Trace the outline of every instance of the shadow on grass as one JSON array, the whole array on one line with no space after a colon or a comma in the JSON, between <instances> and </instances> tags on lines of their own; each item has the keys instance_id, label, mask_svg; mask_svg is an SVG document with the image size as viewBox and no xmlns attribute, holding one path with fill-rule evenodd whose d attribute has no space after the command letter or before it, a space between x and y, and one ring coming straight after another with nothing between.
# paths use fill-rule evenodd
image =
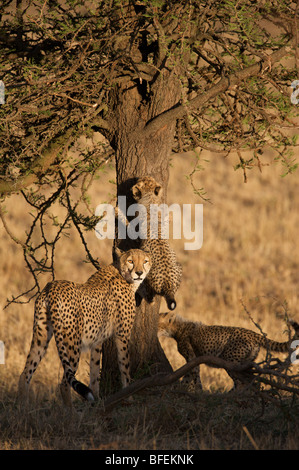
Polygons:
<instances>
[{"instance_id":1,"label":"shadow on grass","mask_svg":"<svg viewBox=\"0 0 299 470\"><path fill-rule=\"evenodd\" d=\"M236 450L257 449L298 449L299 435L299 412L298 399L288 396L278 398L266 391L259 395L255 391L231 392L222 393L214 392L186 393L176 385L162 389L154 388L135 395L132 403L125 402L118 404L109 412L104 413L103 402L97 402L91 405L74 397L74 408L72 412L64 409L57 394L50 395L45 392L35 399L31 399L27 410L18 403L15 393L2 390L0 404L0 449L47 449L51 450L74 449L167 450L232 449Z\"/></svg>"}]
</instances>

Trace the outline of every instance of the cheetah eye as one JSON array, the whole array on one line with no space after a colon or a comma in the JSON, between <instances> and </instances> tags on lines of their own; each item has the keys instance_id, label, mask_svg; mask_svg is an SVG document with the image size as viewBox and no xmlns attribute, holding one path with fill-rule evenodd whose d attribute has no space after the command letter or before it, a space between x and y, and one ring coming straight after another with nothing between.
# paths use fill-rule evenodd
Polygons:
<instances>
[{"instance_id":1,"label":"cheetah eye","mask_svg":"<svg viewBox=\"0 0 299 470\"><path fill-rule=\"evenodd\" d=\"M144 264L147 264L148 262L148 260L146 260L145 259Z\"/></svg>"},{"instance_id":2,"label":"cheetah eye","mask_svg":"<svg viewBox=\"0 0 299 470\"><path fill-rule=\"evenodd\" d=\"M133 264L133 261L131 260L127 260L128 263Z\"/></svg>"}]
</instances>

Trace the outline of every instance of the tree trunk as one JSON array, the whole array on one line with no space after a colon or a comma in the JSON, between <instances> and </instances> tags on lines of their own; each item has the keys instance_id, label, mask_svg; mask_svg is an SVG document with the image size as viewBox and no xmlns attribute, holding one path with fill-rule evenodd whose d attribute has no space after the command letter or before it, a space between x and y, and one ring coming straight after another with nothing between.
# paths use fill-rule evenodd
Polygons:
<instances>
[{"instance_id":1,"label":"tree trunk","mask_svg":"<svg viewBox=\"0 0 299 470\"><path fill-rule=\"evenodd\" d=\"M127 207L134 202L130 193L130 189L136 182L136 178L143 176L152 176L163 186L164 194L164 202L166 203L167 193L169 158L172 150L175 134L175 121L161 128L148 138L144 130L147 123L152 119L177 103L179 99L180 87L178 81L172 72L163 72L152 85L150 98L144 94L144 90L140 84L130 83L119 87L114 98L114 121L116 127L112 141L116 154L116 164L118 196L126 196ZM168 372L173 371L157 338L157 317L160 306L160 297L156 296L153 303L149 304L143 299L140 306L136 308L136 316L131 338L130 361L132 378L139 378L147 374L161 371ZM103 352L102 369L100 389L102 394L112 393L120 383L116 355L116 350L112 339L104 343ZM136 246L136 242L126 239L116 243L124 250Z\"/></svg>"}]
</instances>

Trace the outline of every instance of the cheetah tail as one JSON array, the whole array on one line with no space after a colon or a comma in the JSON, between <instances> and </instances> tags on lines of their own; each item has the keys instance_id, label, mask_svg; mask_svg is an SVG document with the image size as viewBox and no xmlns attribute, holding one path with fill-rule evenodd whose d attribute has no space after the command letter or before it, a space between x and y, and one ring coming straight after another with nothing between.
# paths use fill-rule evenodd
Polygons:
<instances>
[{"instance_id":1,"label":"cheetah tail","mask_svg":"<svg viewBox=\"0 0 299 470\"><path fill-rule=\"evenodd\" d=\"M268 339L269 338L262 337L261 344L264 348L269 349L273 351L280 352L288 352L290 347L290 341L283 342L279 342ZM295 334L293 339L295 338L299 338L299 324L296 322L292 320L288 320L289 324L292 326L295 331Z\"/></svg>"},{"instance_id":2,"label":"cheetah tail","mask_svg":"<svg viewBox=\"0 0 299 470\"><path fill-rule=\"evenodd\" d=\"M93 402L95 399L93 394L90 388L85 385L84 384L73 377L68 381L74 390L86 400L90 402Z\"/></svg>"},{"instance_id":3,"label":"cheetah tail","mask_svg":"<svg viewBox=\"0 0 299 470\"><path fill-rule=\"evenodd\" d=\"M168 308L172 311L173 310L176 308L176 302L174 296L170 295L165 295L165 299L167 303Z\"/></svg>"}]
</instances>

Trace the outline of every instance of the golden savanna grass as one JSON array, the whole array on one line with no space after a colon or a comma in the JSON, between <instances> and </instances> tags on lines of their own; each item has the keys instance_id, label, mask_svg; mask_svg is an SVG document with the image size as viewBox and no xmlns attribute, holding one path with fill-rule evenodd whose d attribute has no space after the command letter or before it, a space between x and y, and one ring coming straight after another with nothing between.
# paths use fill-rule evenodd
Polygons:
<instances>
[{"instance_id":1,"label":"golden savanna grass","mask_svg":"<svg viewBox=\"0 0 299 470\"><path fill-rule=\"evenodd\" d=\"M12 304L0 313L0 338L5 344L5 364L0 366L0 449L251 449L256 447L266 449L295 449L299 447L298 410L296 402L280 407L276 404L263 406L262 401L252 396L245 397L227 393L232 384L226 372L202 366L203 393L193 396L169 389L150 390L137 396L130 406L119 405L108 415L102 417L100 405L90 406L75 398L76 413L71 417L62 410L57 387L62 375L54 341L34 376L31 387L33 392L30 409L26 414L20 409L16 397L18 379L24 365L31 341L33 313L33 301L28 304ZM184 240L173 240L172 244L183 267L183 280L177 296L177 313L190 319L212 324L241 326L257 330L252 320L272 339L283 341L287 339L286 327L283 317L286 312L299 322L298 284L299 272L299 258L298 241L299 217L298 171L284 178L280 176L283 170L278 163L263 167L262 173L256 168L248 172L248 182L244 184L242 172L234 172L233 166L237 161L208 153L200 160L203 170L192 175L195 188L204 188L209 201L203 201L194 192L188 176L196 164L195 154L172 156L167 203L204 204L204 235L202 249L195 251L184 251ZM23 262L22 249L12 241L1 225L0 263L1 275L0 304L4 307L8 299L32 287L32 279ZM85 254L77 232L71 228L68 237L62 237L57 246L56 278L84 282L95 269L85 261ZM5 203L7 223L15 236L23 241L32 217L21 197L14 194ZM100 179L95 181L89 191L93 207L111 200L115 193L114 168L107 167ZM90 252L104 264L111 263L111 241L99 241L93 232L85 232ZM173 367L177 368L185 362L177 352L174 340L162 339L162 344ZM88 384L88 355L83 354L78 375ZM64 209L54 207L58 217ZM43 284L50 279L44 274ZM161 309L167 308L163 299ZM268 162L273 159L269 153Z\"/></svg>"}]
</instances>

